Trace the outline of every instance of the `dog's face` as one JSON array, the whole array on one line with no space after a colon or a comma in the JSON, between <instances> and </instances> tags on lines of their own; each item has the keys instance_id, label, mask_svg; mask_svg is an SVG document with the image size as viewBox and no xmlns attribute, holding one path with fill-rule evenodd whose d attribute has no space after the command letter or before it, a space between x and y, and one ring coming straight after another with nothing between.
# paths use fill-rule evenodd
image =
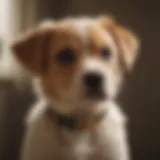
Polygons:
<instances>
[{"instance_id":1,"label":"dog's face","mask_svg":"<svg viewBox=\"0 0 160 160\"><path fill-rule=\"evenodd\" d=\"M39 86L46 97L57 102L63 102L62 110L74 108L73 106L82 106L79 104L97 103L101 101L113 99L117 93L125 72L129 72L132 67L137 54L138 46L138 42L134 35L131 32L115 23L113 20L107 17L102 17L94 19L67 19L56 22L50 22L50 24L45 23L39 27L34 31L30 32L22 37L17 41L13 45L14 52L18 58L26 68L39 78ZM68 106L63 104L74 104L71 108L67 108Z\"/></svg>"}]
</instances>

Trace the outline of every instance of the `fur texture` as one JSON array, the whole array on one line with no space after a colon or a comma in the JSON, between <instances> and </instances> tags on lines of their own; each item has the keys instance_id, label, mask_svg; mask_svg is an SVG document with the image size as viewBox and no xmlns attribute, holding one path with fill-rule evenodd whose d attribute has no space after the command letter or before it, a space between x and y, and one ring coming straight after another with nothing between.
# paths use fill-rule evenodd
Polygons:
<instances>
[{"instance_id":1,"label":"fur texture","mask_svg":"<svg viewBox=\"0 0 160 160\"><path fill-rule=\"evenodd\" d=\"M106 17L99 17L97 18L66 18L65 20L44 22L34 30L29 32L17 40L12 46L13 52L25 68L32 73L34 79L34 83L39 100L29 113L27 120L27 127L22 154L22 160L51 160L55 159L62 160L129 160L129 155L125 125L126 118L115 102L115 98L120 89L121 84L125 73L130 72L138 53L139 44L137 39L133 33L116 23L112 18ZM76 131L69 131L59 126L55 122L50 119L46 111L49 106L57 112L66 115L71 114L88 119L104 111L105 116L99 123L85 129ZM103 83L98 94L94 91L88 96L83 78L86 73L95 73L101 75Z\"/></svg>"}]
</instances>

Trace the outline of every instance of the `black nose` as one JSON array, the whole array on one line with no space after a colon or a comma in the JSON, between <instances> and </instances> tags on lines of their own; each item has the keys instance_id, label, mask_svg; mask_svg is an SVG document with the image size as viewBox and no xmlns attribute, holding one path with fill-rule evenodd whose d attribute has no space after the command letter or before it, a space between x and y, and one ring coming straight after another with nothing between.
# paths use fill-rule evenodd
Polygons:
<instances>
[{"instance_id":1,"label":"black nose","mask_svg":"<svg viewBox=\"0 0 160 160\"><path fill-rule=\"evenodd\" d=\"M96 72L97 73L93 72L89 72L91 73L86 73L84 76L84 82L86 87L90 89L99 89L101 87L102 83L102 75Z\"/></svg>"}]
</instances>

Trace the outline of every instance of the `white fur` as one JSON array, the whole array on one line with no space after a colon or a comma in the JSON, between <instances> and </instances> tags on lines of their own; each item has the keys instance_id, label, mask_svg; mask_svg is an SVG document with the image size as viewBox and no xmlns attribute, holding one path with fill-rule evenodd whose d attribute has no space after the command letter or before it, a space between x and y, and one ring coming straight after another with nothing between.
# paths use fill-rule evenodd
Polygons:
<instances>
[{"instance_id":1,"label":"white fur","mask_svg":"<svg viewBox=\"0 0 160 160\"><path fill-rule=\"evenodd\" d=\"M28 128L25 139L23 151L23 155L22 160L51 160L55 159L62 160L95 160L129 160L128 154L127 143L125 132L125 121L126 119L124 115L114 102L106 102L105 104L107 109L105 110L106 114L106 118L96 127L92 130L81 132L69 132L65 130L57 130L53 123L47 116L45 110L47 109L44 101L35 105L31 111L27 120L28 124ZM63 143L63 145L60 144Z\"/></svg>"}]
</instances>

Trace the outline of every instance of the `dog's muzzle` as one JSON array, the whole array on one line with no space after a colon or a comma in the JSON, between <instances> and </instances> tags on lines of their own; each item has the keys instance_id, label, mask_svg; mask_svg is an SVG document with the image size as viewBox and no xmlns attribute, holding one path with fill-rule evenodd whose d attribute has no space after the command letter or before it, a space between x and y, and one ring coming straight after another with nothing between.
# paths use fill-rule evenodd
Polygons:
<instances>
[{"instance_id":1,"label":"dog's muzzle","mask_svg":"<svg viewBox=\"0 0 160 160\"><path fill-rule=\"evenodd\" d=\"M104 98L105 95L103 89L104 78L103 75L99 74L101 73L93 72L87 72L89 73L85 73L83 76L83 81L85 89L85 93L87 97L92 98Z\"/></svg>"}]
</instances>

